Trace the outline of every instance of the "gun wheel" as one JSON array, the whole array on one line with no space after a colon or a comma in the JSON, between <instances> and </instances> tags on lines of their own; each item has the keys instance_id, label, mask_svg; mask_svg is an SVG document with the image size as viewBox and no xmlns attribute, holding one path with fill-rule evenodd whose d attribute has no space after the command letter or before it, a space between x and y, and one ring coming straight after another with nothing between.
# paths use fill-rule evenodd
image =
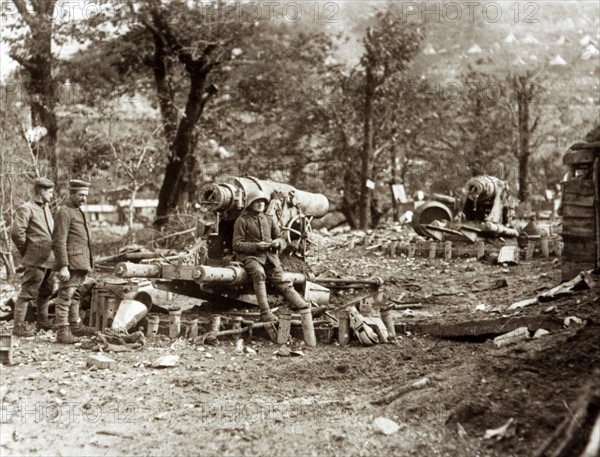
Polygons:
<instances>
[{"instance_id":1,"label":"gun wheel","mask_svg":"<svg viewBox=\"0 0 600 457\"><path fill-rule=\"evenodd\" d=\"M288 244L294 247L296 254L305 259L310 248L310 244L317 244L310 239L312 232L311 222L314 217L311 216L298 215L292 218L285 229L287 232L287 240Z\"/></svg>"}]
</instances>

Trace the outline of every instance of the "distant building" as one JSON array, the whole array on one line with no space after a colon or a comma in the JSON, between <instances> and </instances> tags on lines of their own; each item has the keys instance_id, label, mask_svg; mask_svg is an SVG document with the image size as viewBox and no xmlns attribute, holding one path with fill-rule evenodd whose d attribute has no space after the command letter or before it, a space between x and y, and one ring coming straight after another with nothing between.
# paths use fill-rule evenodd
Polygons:
<instances>
[{"instance_id":1,"label":"distant building","mask_svg":"<svg viewBox=\"0 0 600 457\"><path fill-rule=\"evenodd\" d=\"M118 223L118 218L117 207L113 205L109 204L87 204L82 206L82 210L86 215L88 220L92 225L96 225L100 223L105 222L110 224L114 224Z\"/></svg>"},{"instance_id":2,"label":"distant building","mask_svg":"<svg viewBox=\"0 0 600 457\"><path fill-rule=\"evenodd\" d=\"M135 199L133 203L135 214L135 219L154 219L156 214L156 209L158 205L158 199ZM122 200L118 200L118 204L120 216L121 219L125 219L130 207L130 199L126 199ZM120 223L125 223L125 220L121 220Z\"/></svg>"}]
</instances>

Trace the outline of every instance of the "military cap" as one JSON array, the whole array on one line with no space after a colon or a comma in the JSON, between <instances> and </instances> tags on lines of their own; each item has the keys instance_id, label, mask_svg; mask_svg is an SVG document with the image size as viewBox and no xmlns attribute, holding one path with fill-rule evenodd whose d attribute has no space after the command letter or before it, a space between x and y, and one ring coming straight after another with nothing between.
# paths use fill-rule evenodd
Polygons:
<instances>
[{"instance_id":1,"label":"military cap","mask_svg":"<svg viewBox=\"0 0 600 457\"><path fill-rule=\"evenodd\" d=\"M81 180L75 179L69 181L69 189L72 190L88 189L91 185L89 182Z\"/></svg>"},{"instance_id":2,"label":"military cap","mask_svg":"<svg viewBox=\"0 0 600 457\"><path fill-rule=\"evenodd\" d=\"M40 189L49 189L54 188L55 185L54 182L49 179L45 178L37 178L34 182L34 187Z\"/></svg>"}]
</instances>

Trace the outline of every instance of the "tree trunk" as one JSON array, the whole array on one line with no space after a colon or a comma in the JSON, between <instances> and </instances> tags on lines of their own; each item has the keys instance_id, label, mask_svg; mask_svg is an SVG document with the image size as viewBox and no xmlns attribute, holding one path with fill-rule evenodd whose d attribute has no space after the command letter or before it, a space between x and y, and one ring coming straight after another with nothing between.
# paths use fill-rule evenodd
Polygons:
<instances>
[{"instance_id":1,"label":"tree trunk","mask_svg":"<svg viewBox=\"0 0 600 457\"><path fill-rule=\"evenodd\" d=\"M519 168L519 186L518 197L521 202L525 202L529 196L528 170L530 155L530 127L529 96L526 81L518 77L517 84L517 89L516 93L518 108L518 126L519 148L518 164Z\"/></svg>"},{"instance_id":2,"label":"tree trunk","mask_svg":"<svg viewBox=\"0 0 600 457\"><path fill-rule=\"evenodd\" d=\"M40 0L31 2L35 15L28 12L24 13L20 10L22 17L27 14L31 34L26 41L26 52L30 57L24 58L11 54L23 67L28 74L28 80L26 84L31 114L31 127L44 127L48 133L33 147L37 162L48 161L48 170L40 170L42 176L46 176L56 182L58 177L58 166L56 154L56 149L58 126L55 112L56 100L56 86L52 75L53 71L53 59L51 50L52 40L52 31L55 1L48 1Z\"/></svg>"},{"instance_id":3,"label":"tree trunk","mask_svg":"<svg viewBox=\"0 0 600 457\"><path fill-rule=\"evenodd\" d=\"M129 209L128 222L128 233L129 233L131 237L133 233L134 213L135 209L134 203L136 198L138 188L134 183L132 192L131 190L130 199ZM132 237L131 242L135 241Z\"/></svg>"},{"instance_id":4,"label":"tree trunk","mask_svg":"<svg viewBox=\"0 0 600 457\"><path fill-rule=\"evenodd\" d=\"M155 227L161 227L167 222L169 213L176 208L180 194L183 190L181 183L186 158L192 149L194 129L204 108L204 102L202 97L206 76L205 71L191 71L189 75L191 85L186 105L185 113L180 122L173 142L170 147L171 153L167 164L163 181L159 194L159 199L156 216L154 223Z\"/></svg>"},{"instance_id":5,"label":"tree trunk","mask_svg":"<svg viewBox=\"0 0 600 457\"><path fill-rule=\"evenodd\" d=\"M376 85L371 65L366 65L364 112L363 147L361 157L360 196L359 209L360 229L365 230L369 228L371 221L371 206L372 192L367 186L367 181L372 179L372 173L373 167L372 160L373 138L373 102Z\"/></svg>"},{"instance_id":6,"label":"tree trunk","mask_svg":"<svg viewBox=\"0 0 600 457\"><path fill-rule=\"evenodd\" d=\"M392 152L391 163L392 165L391 174L390 191L392 199L393 211L393 222L399 222L400 218L400 210L399 203L395 200L394 190L393 186L398 183L398 170L400 161L397 155L397 149L394 147L392 147Z\"/></svg>"},{"instance_id":7,"label":"tree trunk","mask_svg":"<svg viewBox=\"0 0 600 457\"><path fill-rule=\"evenodd\" d=\"M169 77L166 51L163 42L154 34L154 39L155 51L153 57L147 63L152 69L157 89L157 93L162 120L165 138L167 139L167 144L173 144L177 129L177 109L175 105L173 92Z\"/></svg>"},{"instance_id":8,"label":"tree trunk","mask_svg":"<svg viewBox=\"0 0 600 457\"><path fill-rule=\"evenodd\" d=\"M347 167L344 177L344 194L340 210L344 215L352 230L358 228L358 220L356 212L359 203L356 198L352 198L356 193L356 177L351 167Z\"/></svg>"}]
</instances>

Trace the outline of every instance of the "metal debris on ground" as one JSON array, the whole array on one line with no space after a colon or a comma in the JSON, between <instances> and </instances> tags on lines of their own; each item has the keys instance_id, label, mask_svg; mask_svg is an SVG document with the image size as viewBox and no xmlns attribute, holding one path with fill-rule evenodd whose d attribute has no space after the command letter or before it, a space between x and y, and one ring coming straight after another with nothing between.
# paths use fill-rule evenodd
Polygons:
<instances>
[{"instance_id":1,"label":"metal debris on ground","mask_svg":"<svg viewBox=\"0 0 600 457\"><path fill-rule=\"evenodd\" d=\"M497 347L501 347L513 344L530 338L530 333L528 327L520 327L512 331L494 338L494 343Z\"/></svg>"},{"instance_id":2,"label":"metal debris on ground","mask_svg":"<svg viewBox=\"0 0 600 457\"><path fill-rule=\"evenodd\" d=\"M504 438L512 436L515 432L515 419L511 417L508 421L501 426L495 429L488 429L485 433L483 439L490 439L495 438L496 440L500 440Z\"/></svg>"},{"instance_id":3,"label":"metal debris on ground","mask_svg":"<svg viewBox=\"0 0 600 457\"><path fill-rule=\"evenodd\" d=\"M376 417L373 422L373 427L374 431L381 433L385 435L390 435L395 433L401 428L398 424L392 420L382 417Z\"/></svg>"},{"instance_id":4,"label":"metal debris on ground","mask_svg":"<svg viewBox=\"0 0 600 457\"><path fill-rule=\"evenodd\" d=\"M152 367L155 368L164 368L173 367L177 365L179 361L179 356L175 355L168 355L160 357L152 362Z\"/></svg>"}]
</instances>

